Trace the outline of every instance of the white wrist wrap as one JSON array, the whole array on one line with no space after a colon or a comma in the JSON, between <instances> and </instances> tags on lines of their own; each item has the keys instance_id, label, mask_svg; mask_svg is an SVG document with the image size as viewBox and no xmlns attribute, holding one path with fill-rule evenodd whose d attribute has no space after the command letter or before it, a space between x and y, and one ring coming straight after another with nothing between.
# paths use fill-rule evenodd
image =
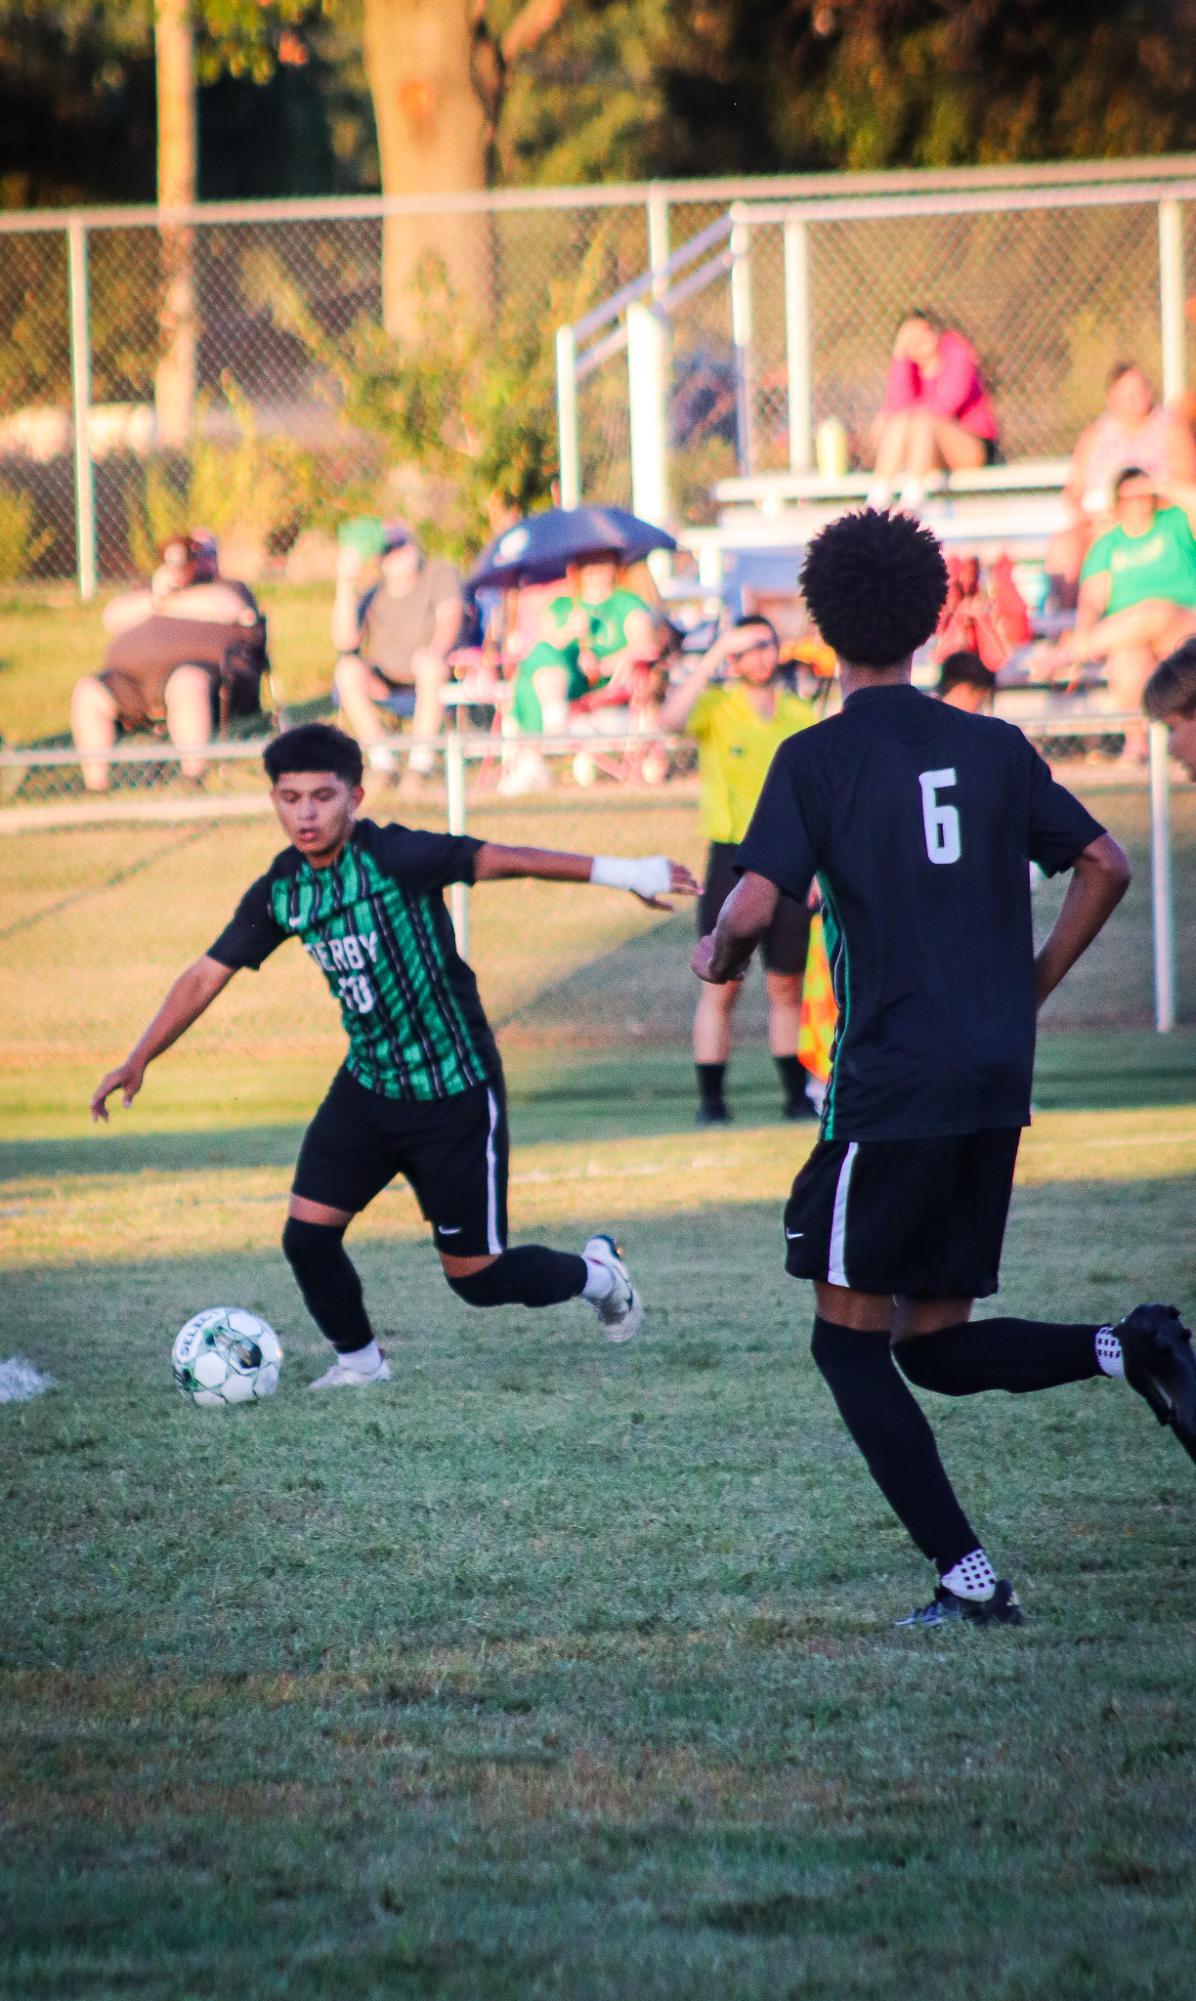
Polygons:
<instances>
[{"instance_id":1,"label":"white wrist wrap","mask_svg":"<svg viewBox=\"0 0 1196 2001\"><path fill-rule=\"evenodd\" d=\"M670 863L666 856L661 855L631 859L600 855L593 858L590 879L593 884L624 889L646 897L655 897L669 892L671 881Z\"/></svg>"}]
</instances>

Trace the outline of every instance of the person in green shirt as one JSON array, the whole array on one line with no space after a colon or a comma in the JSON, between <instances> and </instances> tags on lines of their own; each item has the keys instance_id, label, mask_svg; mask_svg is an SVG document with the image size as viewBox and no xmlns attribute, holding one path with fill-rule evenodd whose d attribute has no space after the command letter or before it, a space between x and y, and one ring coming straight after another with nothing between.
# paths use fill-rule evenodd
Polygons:
<instances>
[{"instance_id":1,"label":"person in green shirt","mask_svg":"<svg viewBox=\"0 0 1196 2001\"><path fill-rule=\"evenodd\" d=\"M637 662L654 660L660 650L656 621L645 599L619 584L620 560L614 553L598 555L567 570L566 588L546 608L541 637L518 665L511 714L521 737L560 737L569 732L569 708L583 701L588 709L628 704L631 691L631 672ZM551 782L541 754L529 745L502 788L514 792L543 789Z\"/></svg>"},{"instance_id":2,"label":"person in green shirt","mask_svg":"<svg viewBox=\"0 0 1196 2001\"><path fill-rule=\"evenodd\" d=\"M777 631L766 618L748 616L718 636L687 678L672 690L662 708L660 724L665 731L684 731L696 740L699 753L701 826L710 848L699 909L699 936L709 933L736 882L735 855L751 819L775 752L784 740L816 721L812 707L790 691L781 678ZM769 1042L782 1084L784 1118L797 1120L817 1116L806 1091L808 1077L797 1057L803 980L809 939L809 910L784 896L761 944L769 1011ZM742 986L735 982L702 986L695 1012L693 1046L699 1094L698 1125L727 1124L731 1116L723 1091L732 1038L732 1016Z\"/></svg>"},{"instance_id":3,"label":"person in green shirt","mask_svg":"<svg viewBox=\"0 0 1196 2001\"><path fill-rule=\"evenodd\" d=\"M1164 486L1139 468L1127 468L1114 483L1116 525L1094 543L1083 563L1075 627L1056 645L1036 649L1033 665L1048 677L1076 676L1084 661L1104 661L1107 684L1119 710L1138 711L1146 683L1159 661L1196 632L1196 486ZM1126 729L1124 756L1131 762L1143 762L1148 752L1145 728L1136 724Z\"/></svg>"}]
</instances>

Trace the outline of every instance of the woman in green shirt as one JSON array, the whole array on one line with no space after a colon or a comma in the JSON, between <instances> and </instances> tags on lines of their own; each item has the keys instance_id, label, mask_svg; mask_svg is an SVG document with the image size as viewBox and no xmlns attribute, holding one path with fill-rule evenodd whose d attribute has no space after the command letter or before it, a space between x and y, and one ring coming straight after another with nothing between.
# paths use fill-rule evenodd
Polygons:
<instances>
[{"instance_id":1,"label":"woman in green shirt","mask_svg":"<svg viewBox=\"0 0 1196 2001\"><path fill-rule=\"evenodd\" d=\"M1083 563L1075 627L1056 645L1036 649L1033 665L1050 678L1070 677L1074 682L1084 661L1104 661L1106 682L1119 710L1138 712L1145 684L1158 662L1196 632L1196 486L1171 485L1167 490L1139 468L1127 468L1115 481L1115 526L1094 543ZM1135 723L1126 730L1124 757L1133 762L1143 762L1147 754L1146 727Z\"/></svg>"}]
</instances>

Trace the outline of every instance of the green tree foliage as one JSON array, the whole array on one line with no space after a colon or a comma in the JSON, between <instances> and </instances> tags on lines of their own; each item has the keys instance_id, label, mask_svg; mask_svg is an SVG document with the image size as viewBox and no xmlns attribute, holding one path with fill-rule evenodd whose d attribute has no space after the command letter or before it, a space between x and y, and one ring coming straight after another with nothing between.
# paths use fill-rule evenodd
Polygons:
<instances>
[{"instance_id":1,"label":"green tree foliage","mask_svg":"<svg viewBox=\"0 0 1196 2001\"><path fill-rule=\"evenodd\" d=\"M1196 0L811 0L484 0L471 16L476 87L497 127L492 172L503 182L563 183L647 177L968 164L1027 159L1110 158L1196 146ZM361 58L361 0L198 0L202 191L204 196L329 191L378 185L373 116ZM0 0L0 204L152 196L151 0Z\"/></svg>"}]
</instances>

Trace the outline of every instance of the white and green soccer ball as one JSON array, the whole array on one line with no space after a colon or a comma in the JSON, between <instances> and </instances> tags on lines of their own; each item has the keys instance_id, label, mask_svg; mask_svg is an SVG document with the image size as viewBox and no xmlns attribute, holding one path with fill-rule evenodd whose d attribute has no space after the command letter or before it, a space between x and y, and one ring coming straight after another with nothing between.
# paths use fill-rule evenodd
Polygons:
<instances>
[{"instance_id":1,"label":"white and green soccer ball","mask_svg":"<svg viewBox=\"0 0 1196 2001\"><path fill-rule=\"evenodd\" d=\"M195 1404L208 1407L251 1403L274 1393L282 1365L282 1348L278 1336L268 1323L250 1311L232 1307L214 1307L197 1313L182 1327L174 1341L171 1358L174 1381L180 1392Z\"/></svg>"}]
</instances>

